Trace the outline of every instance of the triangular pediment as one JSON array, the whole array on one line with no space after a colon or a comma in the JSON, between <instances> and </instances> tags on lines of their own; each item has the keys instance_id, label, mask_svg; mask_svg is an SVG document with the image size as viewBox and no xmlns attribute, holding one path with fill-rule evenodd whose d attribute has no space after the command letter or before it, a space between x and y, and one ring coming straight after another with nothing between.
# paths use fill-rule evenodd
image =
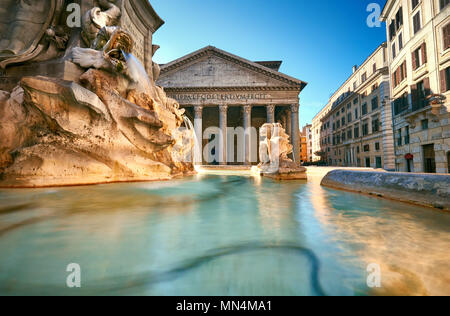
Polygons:
<instances>
[{"instance_id":1,"label":"triangular pediment","mask_svg":"<svg viewBox=\"0 0 450 316\"><path fill-rule=\"evenodd\" d=\"M302 90L306 84L302 81L291 77L260 64L239 57L210 46L205 48L167 64L161 67L161 74L157 84L165 88L237 88L242 87L253 88L292 88Z\"/></svg>"}]
</instances>

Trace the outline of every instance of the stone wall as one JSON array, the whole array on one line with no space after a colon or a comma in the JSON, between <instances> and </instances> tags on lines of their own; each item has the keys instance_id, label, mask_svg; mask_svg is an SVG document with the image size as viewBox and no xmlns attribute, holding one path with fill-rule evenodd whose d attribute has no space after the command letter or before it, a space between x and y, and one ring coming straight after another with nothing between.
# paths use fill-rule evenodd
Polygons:
<instances>
[{"instance_id":1,"label":"stone wall","mask_svg":"<svg viewBox=\"0 0 450 316\"><path fill-rule=\"evenodd\" d=\"M334 170L327 174L322 181L322 185L331 188L369 194L380 197L432 207L450 211L450 176L446 175L419 174L401 173L372 172L341 170Z\"/></svg>"}]
</instances>

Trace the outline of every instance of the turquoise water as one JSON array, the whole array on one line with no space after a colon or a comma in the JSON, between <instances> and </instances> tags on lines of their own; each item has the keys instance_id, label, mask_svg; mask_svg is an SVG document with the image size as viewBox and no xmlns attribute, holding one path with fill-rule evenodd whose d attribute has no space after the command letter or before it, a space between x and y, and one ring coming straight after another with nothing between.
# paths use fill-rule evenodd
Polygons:
<instances>
[{"instance_id":1,"label":"turquoise water","mask_svg":"<svg viewBox=\"0 0 450 316\"><path fill-rule=\"evenodd\" d=\"M317 295L450 294L450 215L442 212L350 193L340 192L320 187L320 177L312 176L309 182L276 182L271 180L236 176L203 176L176 181L159 183L117 184L85 187L30 190L0 190L0 295L80 295L87 294L110 295ZM71 289L66 287L67 267L72 262L81 266L81 289ZM382 287L377 289L367 287L367 266L373 262L381 267Z\"/></svg>"}]
</instances>

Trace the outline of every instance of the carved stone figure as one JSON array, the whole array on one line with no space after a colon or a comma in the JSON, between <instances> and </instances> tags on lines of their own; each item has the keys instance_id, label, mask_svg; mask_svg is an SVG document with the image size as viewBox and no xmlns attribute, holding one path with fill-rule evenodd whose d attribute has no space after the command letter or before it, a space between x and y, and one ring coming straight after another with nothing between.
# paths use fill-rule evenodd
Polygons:
<instances>
[{"instance_id":1,"label":"carved stone figure","mask_svg":"<svg viewBox=\"0 0 450 316\"><path fill-rule=\"evenodd\" d=\"M98 0L99 7L95 7L88 11L85 15L83 19L82 26L83 30L82 33L82 37L84 41L87 46L92 48L94 42L97 37L99 32L105 27L110 26L117 25L121 14L120 8L115 5L116 0Z\"/></svg>"},{"instance_id":2,"label":"carved stone figure","mask_svg":"<svg viewBox=\"0 0 450 316\"><path fill-rule=\"evenodd\" d=\"M193 147L193 127L185 121L184 112L175 100L168 98L163 89L157 86L151 78L158 77L158 67L154 63L149 76L140 61L132 55L134 41L131 34L118 26L121 13L115 1L97 0L98 7L88 11L84 19L83 34L87 40L89 48L73 47L61 63L71 63L79 72L76 82L41 76L24 76L13 90L0 91L0 187L33 187L168 179L193 172L193 164L183 158ZM17 38L30 21L30 11L34 8L48 8L43 3L48 3L52 12L63 0L28 0L18 1L0 0L6 7L15 9L14 21L7 25L0 23L0 28L9 27L17 33L12 37L4 37L2 43L8 56L0 60L0 67L20 60L35 61L51 59L58 50L65 51L68 43L78 43L79 35L73 42L64 28L54 22L55 16L50 15L52 22L43 24L39 34L34 36L37 46L29 45L28 37ZM159 19L146 0L128 0L139 2L155 20ZM39 24L44 16L38 13L31 20ZM0 10L0 15L6 15L8 11ZM181 129L183 124L188 125L188 130ZM154 45L153 54L158 49Z\"/></svg>"},{"instance_id":3,"label":"carved stone figure","mask_svg":"<svg viewBox=\"0 0 450 316\"><path fill-rule=\"evenodd\" d=\"M302 180L307 178L306 173L306 169L302 167L298 167L288 156L292 153L293 147L289 141L289 137L286 133L281 124L277 123L267 123L262 126L260 130L260 143L259 156L261 163L257 168L257 172L265 176L280 180Z\"/></svg>"},{"instance_id":4,"label":"carved stone figure","mask_svg":"<svg viewBox=\"0 0 450 316\"><path fill-rule=\"evenodd\" d=\"M2 31L2 39L0 42L0 55L17 55L25 50L35 41L37 36L41 30L49 16L51 5L51 1L31 0L21 0L17 1L3 1L7 8L9 8L8 11L2 12L1 21L8 21L8 28Z\"/></svg>"}]
</instances>

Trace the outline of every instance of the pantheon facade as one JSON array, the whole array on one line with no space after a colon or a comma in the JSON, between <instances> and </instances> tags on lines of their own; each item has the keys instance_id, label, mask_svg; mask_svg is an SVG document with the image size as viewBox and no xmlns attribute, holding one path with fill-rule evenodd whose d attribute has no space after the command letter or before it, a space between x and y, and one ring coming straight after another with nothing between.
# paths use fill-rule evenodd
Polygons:
<instances>
[{"instance_id":1,"label":"pantheon facade","mask_svg":"<svg viewBox=\"0 0 450 316\"><path fill-rule=\"evenodd\" d=\"M289 135L294 149L292 158L300 165L299 96L307 83L279 72L282 61L252 62L214 47L209 46L167 64L161 66L161 72L157 84L164 88L168 96L178 101L181 107L186 109L187 116L194 122L197 135L205 135L205 131L210 127L219 127L221 135L229 135L230 128L243 127L244 131L257 130L265 123L281 123ZM221 137L219 159L213 163L225 165L250 165L258 163L257 149L250 149L252 142L248 137L258 137L246 132L245 141L245 161L240 161L235 157L237 150L230 150L229 143L235 141L229 137ZM197 159L196 164L208 164L202 154L203 158ZM202 148L208 143L208 139L204 139Z\"/></svg>"}]
</instances>

